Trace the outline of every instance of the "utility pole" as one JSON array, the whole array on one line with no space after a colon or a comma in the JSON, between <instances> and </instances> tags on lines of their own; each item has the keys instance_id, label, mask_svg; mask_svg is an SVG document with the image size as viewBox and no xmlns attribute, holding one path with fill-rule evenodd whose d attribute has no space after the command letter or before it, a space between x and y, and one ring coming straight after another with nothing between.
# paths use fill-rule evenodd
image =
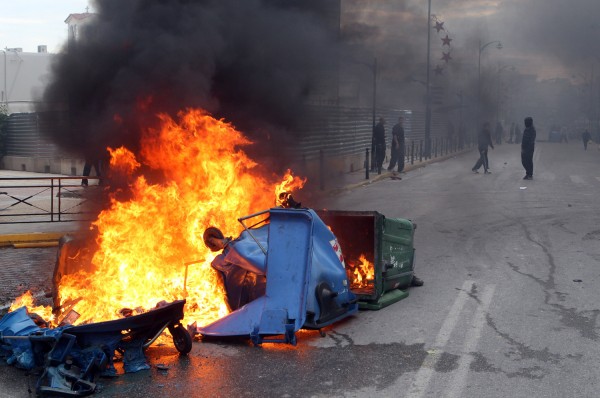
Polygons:
<instances>
[{"instance_id":1,"label":"utility pole","mask_svg":"<svg viewBox=\"0 0 600 398\"><path fill-rule=\"evenodd\" d=\"M425 123L425 146L424 153L425 157L430 157L431 149L431 104L430 81L430 53L431 31L431 0L428 0L427 28L427 60L426 65L427 69L426 76L426 100Z\"/></svg>"}]
</instances>

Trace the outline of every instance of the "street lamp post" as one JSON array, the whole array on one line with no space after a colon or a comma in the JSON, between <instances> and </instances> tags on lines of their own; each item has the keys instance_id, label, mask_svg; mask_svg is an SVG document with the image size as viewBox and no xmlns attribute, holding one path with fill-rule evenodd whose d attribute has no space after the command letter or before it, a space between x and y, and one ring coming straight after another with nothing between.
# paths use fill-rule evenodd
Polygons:
<instances>
[{"instance_id":1,"label":"street lamp post","mask_svg":"<svg viewBox=\"0 0 600 398\"><path fill-rule=\"evenodd\" d=\"M500 50L503 48L500 41L495 40L489 42L482 45L480 40L479 42L478 65L478 82L477 87L478 85L477 102L477 121L476 132L480 128L479 123L480 125L481 93L481 55L483 51L487 47L492 44L497 43L496 48Z\"/></svg>"},{"instance_id":2,"label":"street lamp post","mask_svg":"<svg viewBox=\"0 0 600 398\"><path fill-rule=\"evenodd\" d=\"M428 0L427 32L427 59L426 66L427 70L426 75L426 101L425 124L425 148L424 153L425 157L429 157L431 150L431 104L430 81L430 54L431 20L431 0Z\"/></svg>"}]
</instances>

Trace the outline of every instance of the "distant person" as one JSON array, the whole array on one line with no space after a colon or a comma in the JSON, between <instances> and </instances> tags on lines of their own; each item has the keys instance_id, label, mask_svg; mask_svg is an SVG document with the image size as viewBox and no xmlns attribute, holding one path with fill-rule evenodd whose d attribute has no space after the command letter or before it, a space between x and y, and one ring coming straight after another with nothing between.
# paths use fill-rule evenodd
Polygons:
<instances>
[{"instance_id":1,"label":"distant person","mask_svg":"<svg viewBox=\"0 0 600 398\"><path fill-rule=\"evenodd\" d=\"M503 127L500 121L498 121L496 125L495 134L495 143L499 145L502 144L503 133L504 133Z\"/></svg>"},{"instance_id":2,"label":"distant person","mask_svg":"<svg viewBox=\"0 0 600 398\"><path fill-rule=\"evenodd\" d=\"M562 127L560 133L560 140L561 144L564 140L565 143L568 143L568 138L567 129L564 127Z\"/></svg>"},{"instance_id":3,"label":"distant person","mask_svg":"<svg viewBox=\"0 0 600 398\"><path fill-rule=\"evenodd\" d=\"M514 143L516 144L520 144L521 142L521 133L520 128L518 123L516 123L515 126L515 139Z\"/></svg>"},{"instance_id":4,"label":"distant person","mask_svg":"<svg viewBox=\"0 0 600 398\"><path fill-rule=\"evenodd\" d=\"M383 164L385 157L386 146L385 137L385 120L382 116L374 128L373 137L375 148L375 152L373 155L376 160L376 166L378 174L381 174Z\"/></svg>"},{"instance_id":5,"label":"distant person","mask_svg":"<svg viewBox=\"0 0 600 398\"><path fill-rule=\"evenodd\" d=\"M588 142L591 141L591 136L590 132L586 129L582 134L582 139L584 147L584 150L587 150Z\"/></svg>"},{"instance_id":6,"label":"distant person","mask_svg":"<svg viewBox=\"0 0 600 398\"><path fill-rule=\"evenodd\" d=\"M402 172L404 168L405 162L405 134L403 126L404 117L400 116L396 125L393 126L392 133L391 156L390 162L387 170L390 171L395 167L396 163L398 164L398 172Z\"/></svg>"},{"instance_id":7,"label":"distant person","mask_svg":"<svg viewBox=\"0 0 600 398\"><path fill-rule=\"evenodd\" d=\"M479 168L483 165L485 174L491 174L491 171L489 171L488 147L494 148L492 141L490 126L490 122L484 122L483 127L478 136L478 148L480 156L476 163L472 169L473 173L478 173Z\"/></svg>"},{"instance_id":8,"label":"distant person","mask_svg":"<svg viewBox=\"0 0 600 398\"><path fill-rule=\"evenodd\" d=\"M91 169L94 168L96 175L99 179L99 185L101 185L102 169L102 161L98 158L93 158L89 156L85 158L85 162L83 170L83 176L87 177L90 176ZM88 186L88 179L83 177L81 184L84 188Z\"/></svg>"},{"instance_id":9,"label":"distant person","mask_svg":"<svg viewBox=\"0 0 600 398\"><path fill-rule=\"evenodd\" d=\"M533 125L533 120L531 117L527 117L524 119L525 127L525 131L524 129L521 145L521 156L522 164L526 172L524 180L533 180L533 158L535 143L536 135L536 131Z\"/></svg>"},{"instance_id":10,"label":"distant person","mask_svg":"<svg viewBox=\"0 0 600 398\"><path fill-rule=\"evenodd\" d=\"M511 125L509 132L509 138L508 143L513 143L513 141L515 133L515 124L514 121Z\"/></svg>"}]
</instances>

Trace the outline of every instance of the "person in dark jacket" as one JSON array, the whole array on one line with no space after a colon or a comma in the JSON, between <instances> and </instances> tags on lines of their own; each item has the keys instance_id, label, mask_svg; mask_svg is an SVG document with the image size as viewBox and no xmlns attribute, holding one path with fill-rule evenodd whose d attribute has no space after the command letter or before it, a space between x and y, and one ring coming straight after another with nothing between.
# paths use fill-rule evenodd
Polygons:
<instances>
[{"instance_id":1,"label":"person in dark jacket","mask_svg":"<svg viewBox=\"0 0 600 398\"><path fill-rule=\"evenodd\" d=\"M479 168L483 165L485 174L492 174L489 170L488 150L488 146L494 149L492 141L490 126L489 122L485 122L481 131L478 136L478 148L480 156L476 163L472 169L473 173L478 173Z\"/></svg>"},{"instance_id":2,"label":"person in dark jacket","mask_svg":"<svg viewBox=\"0 0 600 398\"><path fill-rule=\"evenodd\" d=\"M591 135L587 129L582 133L582 138L584 146L584 150L587 150L588 143L591 139Z\"/></svg>"},{"instance_id":3,"label":"person in dark jacket","mask_svg":"<svg viewBox=\"0 0 600 398\"><path fill-rule=\"evenodd\" d=\"M533 180L533 158L535 143L536 135L536 131L533 125L533 120L531 117L527 117L524 119L525 127L521 142L521 156L522 164L525 169L526 173L524 180Z\"/></svg>"},{"instance_id":4,"label":"person in dark jacket","mask_svg":"<svg viewBox=\"0 0 600 398\"><path fill-rule=\"evenodd\" d=\"M393 126L392 133L391 158L387 170L391 172L398 162L398 172L402 172L404 168L405 162L405 135L403 125L403 117L399 116L397 124Z\"/></svg>"},{"instance_id":5,"label":"person in dark jacket","mask_svg":"<svg viewBox=\"0 0 600 398\"><path fill-rule=\"evenodd\" d=\"M385 137L385 119L382 117L374 128L373 135L373 139L375 148L375 152L373 155L376 160L376 165L378 174L381 174L383 164L385 157L386 146Z\"/></svg>"}]
</instances>

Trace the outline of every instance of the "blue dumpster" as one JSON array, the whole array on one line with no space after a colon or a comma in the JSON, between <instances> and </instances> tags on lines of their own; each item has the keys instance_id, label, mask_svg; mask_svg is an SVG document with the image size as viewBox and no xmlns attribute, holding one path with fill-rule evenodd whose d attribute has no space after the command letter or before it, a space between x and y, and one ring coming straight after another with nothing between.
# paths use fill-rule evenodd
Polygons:
<instances>
[{"instance_id":1,"label":"blue dumpster","mask_svg":"<svg viewBox=\"0 0 600 398\"><path fill-rule=\"evenodd\" d=\"M222 253L217 256L212 264L223 278L232 312L226 316L198 330L202 336L247 336L256 344L267 342L282 342L296 344L295 332L302 328L319 329L358 312L357 298L350 290L340 247L335 236L312 209L295 209L273 208L244 219L262 217L261 221L246 229L237 239L225 242Z\"/></svg>"}]
</instances>

